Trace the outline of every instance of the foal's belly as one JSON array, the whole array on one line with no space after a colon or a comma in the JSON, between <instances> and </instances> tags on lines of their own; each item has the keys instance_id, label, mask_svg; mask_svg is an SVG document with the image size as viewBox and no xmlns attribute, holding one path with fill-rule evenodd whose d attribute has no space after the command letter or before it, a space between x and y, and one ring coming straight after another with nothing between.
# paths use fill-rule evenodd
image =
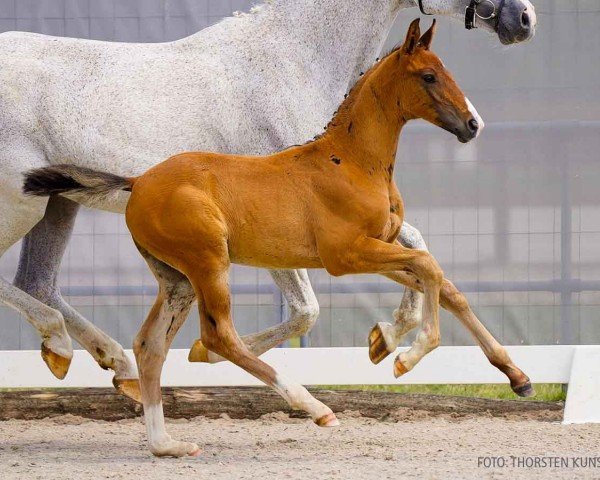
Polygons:
<instances>
[{"instance_id":1,"label":"foal's belly","mask_svg":"<svg viewBox=\"0 0 600 480\"><path fill-rule=\"evenodd\" d=\"M231 235L228 242L229 256L232 263L272 269L324 268L316 248L311 241L302 235L292 235L280 236L264 230L264 236L251 237Z\"/></svg>"},{"instance_id":2,"label":"foal's belly","mask_svg":"<svg viewBox=\"0 0 600 480\"><path fill-rule=\"evenodd\" d=\"M293 269L316 268L324 268L322 263L319 257L313 257L309 258L303 256L281 255L277 253L269 252L254 253L250 255L230 255L231 262L235 264L250 266L269 269Z\"/></svg>"}]
</instances>

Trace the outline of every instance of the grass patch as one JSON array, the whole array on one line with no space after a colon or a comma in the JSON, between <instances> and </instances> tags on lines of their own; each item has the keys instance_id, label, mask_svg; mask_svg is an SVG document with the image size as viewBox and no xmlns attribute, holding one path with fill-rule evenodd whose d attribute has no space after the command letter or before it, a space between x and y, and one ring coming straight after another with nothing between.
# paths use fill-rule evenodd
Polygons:
<instances>
[{"instance_id":1,"label":"grass patch","mask_svg":"<svg viewBox=\"0 0 600 480\"><path fill-rule=\"evenodd\" d=\"M334 390L370 390L390 392L410 394L426 394L482 398L519 400L524 401L565 401L566 395L561 384L534 384L536 396L528 398L522 398L515 395L507 384L482 384L472 385L459 384L455 385L353 385L321 386L319 387Z\"/></svg>"},{"instance_id":2,"label":"grass patch","mask_svg":"<svg viewBox=\"0 0 600 480\"><path fill-rule=\"evenodd\" d=\"M522 398L515 395L507 384L478 384L474 385L458 384L456 385L322 385L314 387L331 390L344 390L377 391L410 394L424 394L467 397L529 401L565 401L566 393L563 389L561 384L534 384L536 397ZM30 388L0 388L0 392L30 391ZM53 388L35 389L51 391L60 390Z\"/></svg>"}]
</instances>

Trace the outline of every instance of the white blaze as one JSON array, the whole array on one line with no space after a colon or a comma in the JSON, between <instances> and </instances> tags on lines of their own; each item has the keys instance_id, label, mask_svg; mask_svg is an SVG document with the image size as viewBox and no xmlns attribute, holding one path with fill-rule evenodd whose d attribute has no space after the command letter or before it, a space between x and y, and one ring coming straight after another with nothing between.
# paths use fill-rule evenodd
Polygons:
<instances>
[{"instance_id":1,"label":"white blaze","mask_svg":"<svg viewBox=\"0 0 600 480\"><path fill-rule=\"evenodd\" d=\"M464 97L469 111L473 117L477 122L479 126L476 137L480 134L481 130L484 128L485 124L481 117L473 105L468 98Z\"/></svg>"}]
</instances>

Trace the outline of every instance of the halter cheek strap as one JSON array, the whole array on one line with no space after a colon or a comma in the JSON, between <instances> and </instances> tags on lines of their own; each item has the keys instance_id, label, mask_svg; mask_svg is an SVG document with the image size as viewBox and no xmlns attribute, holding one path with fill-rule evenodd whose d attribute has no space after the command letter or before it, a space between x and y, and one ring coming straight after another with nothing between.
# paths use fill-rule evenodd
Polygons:
<instances>
[{"instance_id":1,"label":"halter cheek strap","mask_svg":"<svg viewBox=\"0 0 600 480\"><path fill-rule=\"evenodd\" d=\"M476 7L480 3L475 0L471 0L470 4L466 7L465 14L465 28L468 30L475 28Z\"/></svg>"},{"instance_id":2,"label":"halter cheek strap","mask_svg":"<svg viewBox=\"0 0 600 480\"><path fill-rule=\"evenodd\" d=\"M501 13L505 3L505 0L500 0L498 7L494 4L492 0L471 0L465 11L465 28L469 30L472 29L477 28L475 24L477 16L478 17L483 20L487 20L494 19L494 29L497 33L498 30ZM492 13L485 17L478 14L477 7L484 3L489 3L492 7ZM418 5L420 10L423 15L434 15L425 11L423 5L423 0L418 0Z\"/></svg>"},{"instance_id":3,"label":"halter cheek strap","mask_svg":"<svg viewBox=\"0 0 600 480\"><path fill-rule=\"evenodd\" d=\"M494 20L494 31L498 31L501 14L506 0L500 0L498 7L494 4L492 0L470 0L470 4L466 7L465 16L465 28L469 30L472 29L477 28L475 24L477 17L483 20ZM492 13L487 16L480 15L477 11L477 7L484 3L489 3L492 7Z\"/></svg>"}]
</instances>

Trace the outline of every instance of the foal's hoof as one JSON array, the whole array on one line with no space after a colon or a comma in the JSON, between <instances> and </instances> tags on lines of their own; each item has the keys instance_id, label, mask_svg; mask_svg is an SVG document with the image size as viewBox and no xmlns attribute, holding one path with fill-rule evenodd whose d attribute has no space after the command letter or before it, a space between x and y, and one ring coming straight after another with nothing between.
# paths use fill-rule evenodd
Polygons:
<instances>
[{"instance_id":1,"label":"foal's hoof","mask_svg":"<svg viewBox=\"0 0 600 480\"><path fill-rule=\"evenodd\" d=\"M521 397L531 397L535 396L535 391L529 379L526 379L528 380L524 383L518 386L512 386L511 384L511 388L515 394Z\"/></svg>"},{"instance_id":2,"label":"foal's hoof","mask_svg":"<svg viewBox=\"0 0 600 480\"><path fill-rule=\"evenodd\" d=\"M188 358L188 362L199 362L208 363L209 361L208 354L209 352L207 348L205 347L200 339L197 339L194 343L189 353Z\"/></svg>"},{"instance_id":3,"label":"foal's hoof","mask_svg":"<svg viewBox=\"0 0 600 480\"><path fill-rule=\"evenodd\" d=\"M320 417L316 420L315 419L315 424L316 424L321 427L335 427L340 425L339 421L333 412L328 414L327 414Z\"/></svg>"},{"instance_id":4,"label":"foal's hoof","mask_svg":"<svg viewBox=\"0 0 600 480\"><path fill-rule=\"evenodd\" d=\"M113 384L117 391L121 394L130 398L139 403L142 403L140 384L138 379L117 379L116 376L113 380Z\"/></svg>"},{"instance_id":5,"label":"foal's hoof","mask_svg":"<svg viewBox=\"0 0 600 480\"><path fill-rule=\"evenodd\" d=\"M193 443L170 440L159 445L149 448L154 455L160 457L181 457L188 456L197 457L201 455L201 451L197 444Z\"/></svg>"},{"instance_id":6,"label":"foal's hoof","mask_svg":"<svg viewBox=\"0 0 600 480\"><path fill-rule=\"evenodd\" d=\"M188 453L187 455L193 457L199 457L201 455L201 451L199 447L197 447L196 450L194 450Z\"/></svg>"},{"instance_id":7,"label":"foal's hoof","mask_svg":"<svg viewBox=\"0 0 600 480\"><path fill-rule=\"evenodd\" d=\"M395 351L396 345L391 344L390 340L385 334L385 329L392 328L391 324L383 322L379 322L373 327L368 336L369 346L369 356L372 363L377 364L379 363L390 354Z\"/></svg>"},{"instance_id":8,"label":"foal's hoof","mask_svg":"<svg viewBox=\"0 0 600 480\"><path fill-rule=\"evenodd\" d=\"M406 367L404 363L402 361L399 354L399 356L395 358L394 365L394 376L397 378L403 375L409 371L410 369Z\"/></svg>"},{"instance_id":9,"label":"foal's hoof","mask_svg":"<svg viewBox=\"0 0 600 480\"><path fill-rule=\"evenodd\" d=\"M64 379L69 369L70 364L72 359L72 356L67 357L56 353L49 348L44 340L41 346L41 354L42 358L54 376L59 379Z\"/></svg>"}]
</instances>

